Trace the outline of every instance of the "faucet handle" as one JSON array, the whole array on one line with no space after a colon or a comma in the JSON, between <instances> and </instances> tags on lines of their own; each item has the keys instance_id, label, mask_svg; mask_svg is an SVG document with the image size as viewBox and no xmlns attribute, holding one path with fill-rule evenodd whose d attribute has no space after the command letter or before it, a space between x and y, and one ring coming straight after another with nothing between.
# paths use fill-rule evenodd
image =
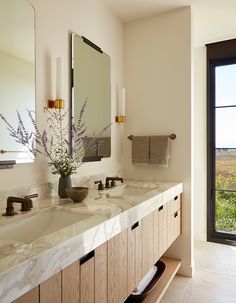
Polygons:
<instances>
[{"instance_id":1,"label":"faucet handle","mask_svg":"<svg viewBox=\"0 0 236 303\"><path fill-rule=\"evenodd\" d=\"M31 198L35 198L39 196L39 194L35 193L34 194L26 195L24 198L29 200L29 208L33 208L33 204Z\"/></svg>"},{"instance_id":2,"label":"faucet handle","mask_svg":"<svg viewBox=\"0 0 236 303\"><path fill-rule=\"evenodd\" d=\"M104 185L103 185L101 180L97 180L99 181L96 181L93 183L98 184L98 190L104 190Z\"/></svg>"},{"instance_id":3,"label":"faucet handle","mask_svg":"<svg viewBox=\"0 0 236 303\"><path fill-rule=\"evenodd\" d=\"M115 180L113 179L112 178L110 185L112 187L114 187L116 184Z\"/></svg>"},{"instance_id":4,"label":"faucet handle","mask_svg":"<svg viewBox=\"0 0 236 303\"><path fill-rule=\"evenodd\" d=\"M29 198L29 199L38 197L39 195L36 193L28 195L27 195L23 198Z\"/></svg>"}]
</instances>

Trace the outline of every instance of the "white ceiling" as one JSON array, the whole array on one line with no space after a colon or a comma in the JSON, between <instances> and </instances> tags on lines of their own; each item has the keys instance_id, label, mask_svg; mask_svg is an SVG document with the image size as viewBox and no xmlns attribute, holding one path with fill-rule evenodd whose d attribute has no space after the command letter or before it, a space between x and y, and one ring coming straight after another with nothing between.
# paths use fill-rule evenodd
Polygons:
<instances>
[{"instance_id":1,"label":"white ceiling","mask_svg":"<svg viewBox=\"0 0 236 303\"><path fill-rule=\"evenodd\" d=\"M189 6L197 2L204 1L208 0L106 0L107 4L112 10L116 16L124 22L128 22L144 18L150 16L160 14L186 6Z\"/></svg>"}]
</instances>

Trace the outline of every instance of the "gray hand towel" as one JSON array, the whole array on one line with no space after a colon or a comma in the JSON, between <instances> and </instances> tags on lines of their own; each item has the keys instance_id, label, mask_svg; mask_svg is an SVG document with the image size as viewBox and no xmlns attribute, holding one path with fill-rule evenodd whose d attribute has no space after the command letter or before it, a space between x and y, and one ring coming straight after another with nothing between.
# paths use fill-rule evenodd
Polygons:
<instances>
[{"instance_id":1,"label":"gray hand towel","mask_svg":"<svg viewBox=\"0 0 236 303\"><path fill-rule=\"evenodd\" d=\"M150 139L150 158L149 163L152 164L158 164L164 167L168 167L169 154L169 140L170 140L169 136L151 136Z\"/></svg>"},{"instance_id":2,"label":"gray hand towel","mask_svg":"<svg viewBox=\"0 0 236 303\"><path fill-rule=\"evenodd\" d=\"M111 156L111 138L109 137L101 137L99 138L98 139L98 156L109 157Z\"/></svg>"},{"instance_id":3,"label":"gray hand towel","mask_svg":"<svg viewBox=\"0 0 236 303\"><path fill-rule=\"evenodd\" d=\"M149 160L149 137L147 136L133 136L132 141L132 163L135 164L148 164Z\"/></svg>"}]
</instances>

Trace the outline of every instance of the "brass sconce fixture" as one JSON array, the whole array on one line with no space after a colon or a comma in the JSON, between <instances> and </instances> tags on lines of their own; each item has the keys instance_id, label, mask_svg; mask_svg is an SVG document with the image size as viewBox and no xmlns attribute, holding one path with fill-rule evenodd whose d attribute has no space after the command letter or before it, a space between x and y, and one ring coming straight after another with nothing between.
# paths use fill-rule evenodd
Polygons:
<instances>
[{"instance_id":1,"label":"brass sconce fixture","mask_svg":"<svg viewBox=\"0 0 236 303\"><path fill-rule=\"evenodd\" d=\"M62 99L57 99L53 100L49 99L48 102L47 108L49 109L53 108L58 109L64 109L64 100Z\"/></svg>"}]
</instances>

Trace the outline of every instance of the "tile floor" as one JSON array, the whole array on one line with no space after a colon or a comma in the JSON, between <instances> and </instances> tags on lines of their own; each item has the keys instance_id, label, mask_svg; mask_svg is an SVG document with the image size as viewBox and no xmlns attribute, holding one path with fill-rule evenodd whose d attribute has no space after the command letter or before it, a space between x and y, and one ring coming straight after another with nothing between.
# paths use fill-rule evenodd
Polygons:
<instances>
[{"instance_id":1,"label":"tile floor","mask_svg":"<svg viewBox=\"0 0 236 303\"><path fill-rule=\"evenodd\" d=\"M212 243L208 242L196 241L194 249L195 249L194 254L195 268L194 275L192 279L179 276L175 277L165 295L161 301L161 303L236 303L236 246L231 246Z\"/></svg>"}]
</instances>

